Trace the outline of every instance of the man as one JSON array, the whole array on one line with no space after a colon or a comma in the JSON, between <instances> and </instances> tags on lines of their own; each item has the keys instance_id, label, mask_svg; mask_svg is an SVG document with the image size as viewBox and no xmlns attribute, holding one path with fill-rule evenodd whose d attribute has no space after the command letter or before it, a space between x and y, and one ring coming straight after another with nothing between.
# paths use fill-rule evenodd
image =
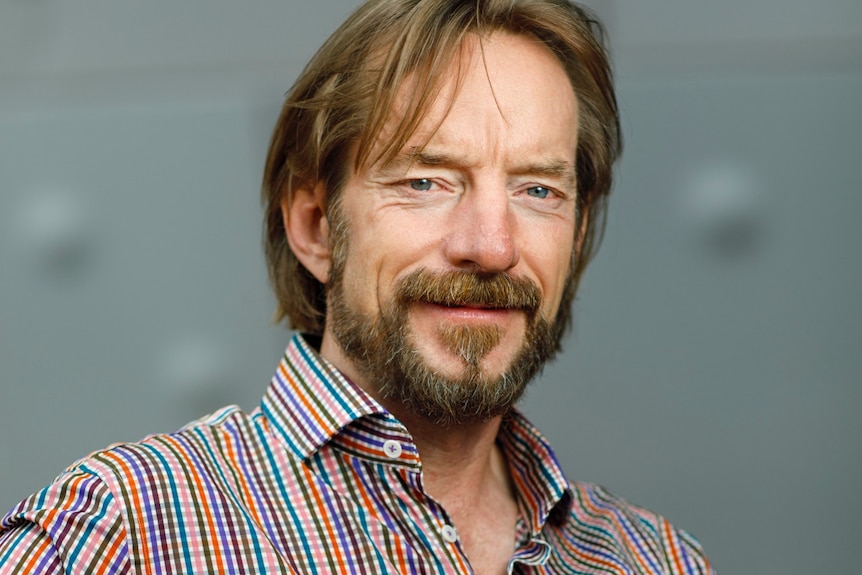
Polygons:
<instances>
[{"instance_id":1,"label":"man","mask_svg":"<svg viewBox=\"0 0 862 575\"><path fill-rule=\"evenodd\" d=\"M560 348L577 284L591 253L620 144L614 92L597 22L564 0L370 0L323 45L289 94L274 134L265 173L266 249L281 318L305 334L293 338L259 409L248 415L229 407L178 432L99 451L70 468L55 483L16 507L4 518L0 535L0 573L223 573L710 573L697 541L658 516L614 497L596 486L568 483L544 439L513 406L530 380Z\"/></svg>"}]
</instances>

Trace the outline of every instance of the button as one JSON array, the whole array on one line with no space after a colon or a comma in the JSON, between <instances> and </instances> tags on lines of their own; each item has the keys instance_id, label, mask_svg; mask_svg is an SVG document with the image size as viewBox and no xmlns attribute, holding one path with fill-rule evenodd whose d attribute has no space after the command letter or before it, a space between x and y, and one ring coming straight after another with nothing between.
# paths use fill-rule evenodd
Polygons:
<instances>
[{"instance_id":1,"label":"button","mask_svg":"<svg viewBox=\"0 0 862 575\"><path fill-rule=\"evenodd\" d=\"M384 452L389 458L396 459L400 457L402 453L402 448L401 444L397 441L393 440L388 440L384 442L383 447Z\"/></svg>"},{"instance_id":2,"label":"button","mask_svg":"<svg viewBox=\"0 0 862 575\"><path fill-rule=\"evenodd\" d=\"M452 526L447 524L442 527L442 535L445 541L450 543L454 543L458 541L458 535L456 529Z\"/></svg>"}]
</instances>

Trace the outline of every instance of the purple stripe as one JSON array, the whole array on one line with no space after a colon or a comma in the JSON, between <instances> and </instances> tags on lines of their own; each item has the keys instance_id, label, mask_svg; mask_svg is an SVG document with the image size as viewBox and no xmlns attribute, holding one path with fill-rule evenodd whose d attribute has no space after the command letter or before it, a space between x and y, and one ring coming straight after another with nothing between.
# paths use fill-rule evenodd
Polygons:
<instances>
[{"instance_id":1,"label":"purple stripe","mask_svg":"<svg viewBox=\"0 0 862 575\"><path fill-rule=\"evenodd\" d=\"M291 425L291 430L300 432L307 442L314 445L319 445L326 439L323 429L322 431L305 407L300 401L296 393L277 393L270 396L278 401L283 411L278 415L284 415L299 425ZM277 380L285 387L292 387L287 381L282 379L280 371L277 371L274 377ZM286 433L286 429L281 431L289 436L293 434ZM290 369L286 366L285 370L289 373Z\"/></svg>"},{"instance_id":2,"label":"purple stripe","mask_svg":"<svg viewBox=\"0 0 862 575\"><path fill-rule=\"evenodd\" d=\"M642 541L642 537L635 533L631 523L621 510L613 506L607 501L600 498L597 492L591 492L589 496L591 500L598 507L605 510L609 516L615 517L624 530L637 547L636 551L641 558L647 561L656 572L660 571L659 567L655 562L655 553L649 553L643 548Z\"/></svg>"},{"instance_id":3,"label":"purple stripe","mask_svg":"<svg viewBox=\"0 0 862 575\"><path fill-rule=\"evenodd\" d=\"M125 460L129 465L137 481L138 492L140 497L144 496L143 490L149 491L149 482L145 480L141 469L132 458L133 455L140 455L135 452L125 449L119 449L111 452ZM146 501L141 501L140 506L146 515L146 519L141 519L141 522L145 523L148 529L149 541L160 540L162 547L166 549L165 529L156 530L156 522L152 520L149 514L149 508ZM162 573L161 554L151 554L156 573ZM155 535L158 530L162 534L158 537ZM160 519L159 519L158 525L164 527ZM137 506L133 503L130 508L134 509ZM145 463L143 459L139 457L141 463ZM158 498L150 497L151 501Z\"/></svg>"},{"instance_id":4,"label":"purple stripe","mask_svg":"<svg viewBox=\"0 0 862 575\"><path fill-rule=\"evenodd\" d=\"M404 529L398 528L408 523L399 520L383 502L383 491L370 484L374 482L373 475L371 479L366 475L364 467L368 465L355 458L352 463L352 467L356 473L355 477L358 483L358 488L364 490L370 499L376 504L376 507L383 519L385 525L397 533L401 533L405 539L409 544L405 546L408 554L406 560L412 564L413 559L411 559L416 553L413 549L414 546L421 547L421 538L416 536L410 529ZM406 497L409 501L413 498ZM377 467L376 465L371 468Z\"/></svg>"},{"instance_id":5,"label":"purple stripe","mask_svg":"<svg viewBox=\"0 0 862 575\"><path fill-rule=\"evenodd\" d=\"M222 411L171 436L154 436L145 443L113 449L91 458L81 473L66 473L57 484L19 506L0 528L0 556L7 557L23 522L52 510L59 513L44 528L63 558L80 547L82 554L74 569L119 571L147 561L157 573L184 570L183 561L224 562L224 573L269 572L287 564L299 573L330 571L329 560L342 559L333 569L363 575L391 572L389 564L413 572L458 571L463 556L443 541L437 530L446 510L422 491L421 475L404 464L418 466L417 450L404 427L391 416L362 417L385 410L329 369L299 337L287 349L281 370L274 375L260 408L248 417L235 410ZM576 551L586 564L602 560L639 573L638 560L645 565L674 564L664 549L670 549L655 523L663 520L625 503L593 485L575 485L576 497L564 526L541 525L541 515L551 509L564 491L571 488L546 441L518 411L502 429L498 441L517 480L524 512L547 545L528 536L526 522L519 527L524 544L513 552L515 561L536 563L536 571L560 571L567 560L577 564ZM698 544L683 531L674 531L685 573L708 572ZM395 462L381 456L380 449L388 438L400 441L405 453ZM125 516L129 539L123 540L116 514L103 513L107 504ZM37 556L28 553L40 571L52 567L50 551ZM100 552L116 541L122 545L118 553ZM190 531L187 540L178 535L184 525ZM313 402L310 410L299 398L306 396ZM337 405L356 408L342 415ZM139 556L144 546L151 550L148 556Z\"/></svg>"},{"instance_id":6,"label":"purple stripe","mask_svg":"<svg viewBox=\"0 0 862 575\"><path fill-rule=\"evenodd\" d=\"M173 437L177 442L185 444L187 448L184 452L194 461L194 466L199 473L206 490L207 499L214 504L217 499L223 509L228 512L230 507L225 496L218 490L214 489L214 484L210 477L211 473L203 473L207 468L199 452L196 444L183 434L179 434ZM215 520L221 547L227 549L235 549L231 542L236 540L237 532L233 516L230 512L221 514L222 521ZM230 554L226 557L222 557L229 566L229 573L236 573L238 557ZM233 540L227 536L226 528L233 536ZM212 504L209 509L214 510L220 507ZM201 529L201 535L204 536L205 530ZM214 565L218 562L213 560Z\"/></svg>"},{"instance_id":7,"label":"purple stripe","mask_svg":"<svg viewBox=\"0 0 862 575\"><path fill-rule=\"evenodd\" d=\"M268 537L274 541L287 541L287 536L282 527L281 522L277 518L278 514L273 504L273 499L261 496L266 492L266 486L262 483L263 477L279 472L275 470L268 470L264 472L257 464L257 459L250 455L254 453L254 447L248 443L248 438L240 434L238 428L231 428L229 431L234 438L239 465L242 470L250 491L256 504L256 508L262 517L264 522L261 527L266 530Z\"/></svg>"},{"instance_id":8,"label":"purple stripe","mask_svg":"<svg viewBox=\"0 0 862 575\"><path fill-rule=\"evenodd\" d=\"M53 550L53 547L49 547L42 555L40 559L37 564L37 572L41 572L46 571L48 565L55 565L55 566L60 564L60 560L56 552L50 552L47 550ZM24 559L29 560L29 557L25 557Z\"/></svg>"},{"instance_id":9,"label":"purple stripe","mask_svg":"<svg viewBox=\"0 0 862 575\"><path fill-rule=\"evenodd\" d=\"M95 485L95 481L84 479L76 492L70 493L68 490L61 501L64 503L68 501L70 502L62 513L65 514L83 510L85 508L79 507L81 503L90 503L92 500L92 496L87 489L83 489L91 485ZM52 523L51 529L47 531L52 540L64 540L74 526L74 522L56 522ZM80 501L80 495L74 497L75 493L80 493L82 490L88 494L83 502Z\"/></svg>"},{"instance_id":10,"label":"purple stripe","mask_svg":"<svg viewBox=\"0 0 862 575\"><path fill-rule=\"evenodd\" d=\"M322 478L318 478L318 484L309 486L310 489L316 489L321 498L323 499L329 512L329 517L336 530L341 549L339 553L334 553L333 556L340 555L346 557L350 563L351 573L355 573L355 564L356 560L349 551L350 547L347 546L348 538L346 531L350 532L350 528L346 530L342 518L344 514L344 509L336 498L331 495L332 491L328 487ZM351 533L350 537L354 544L353 549L358 549L356 542Z\"/></svg>"}]
</instances>

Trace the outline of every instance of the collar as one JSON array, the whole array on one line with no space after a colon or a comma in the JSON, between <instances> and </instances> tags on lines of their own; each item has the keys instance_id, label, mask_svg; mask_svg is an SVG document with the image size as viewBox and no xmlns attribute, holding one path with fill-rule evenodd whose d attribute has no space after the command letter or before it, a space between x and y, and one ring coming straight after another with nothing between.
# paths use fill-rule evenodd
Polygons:
<instances>
[{"instance_id":1,"label":"collar","mask_svg":"<svg viewBox=\"0 0 862 575\"><path fill-rule=\"evenodd\" d=\"M547 521L556 526L561 526L567 521L573 500L572 490L556 457L546 438L542 434L523 414L519 409L515 408L504 418L497 438L497 442L508 462L511 474L517 490L524 518L532 534L537 535Z\"/></svg>"},{"instance_id":2,"label":"collar","mask_svg":"<svg viewBox=\"0 0 862 575\"><path fill-rule=\"evenodd\" d=\"M379 403L363 390L347 379L343 374L312 347L306 337L296 333L287 347L262 401L261 408L274 433L285 446L304 462L330 441L354 455L380 463L419 469L420 464L415 444L407 429ZM396 460L386 455L385 448L393 440L402 447L402 456Z\"/></svg>"},{"instance_id":3,"label":"collar","mask_svg":"<svg viewBox=\"0 0 862 575\"><path fill-rule=\"evenodd\" d=\"M260 407L270 425L270 429L288 449L304 462L330 441L359 457L388 465L397 465L419 470L421 465L415 444L407 429L370 395L347 379L344 375L313 348L306 337L296 333L287 347ZM547 441L517 408L503 420L497 440L509 464L527 525L532 534L537 535L547 521L559 525L566 521L572 501L571 490L555 455ZM403 451L402 457L394 460L386 455L383 447L392 441L399 442Z\"/></svg>"}]
</instances>

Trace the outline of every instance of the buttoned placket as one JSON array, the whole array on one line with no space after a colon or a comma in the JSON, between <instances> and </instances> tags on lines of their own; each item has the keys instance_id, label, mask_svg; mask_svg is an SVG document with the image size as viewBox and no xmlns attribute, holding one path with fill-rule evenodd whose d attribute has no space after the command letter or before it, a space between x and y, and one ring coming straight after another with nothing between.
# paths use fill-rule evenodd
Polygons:
<instances>
[{"instance_id":1,"label":"buttoned placket","mask_svg":"<svg viewBox=\"0 0 862 575\"><path fill-rule=\"evenodd\" d=\"M392 438L384 440L381 447L382 454L402 472L412 476L413 480L408 481L417 492L419 496L427 502L432 516L436 517L438 525L435 530L438 535L441 545L453 547L453 552L462 557L464 562L469 563L460 545L460 538L457 531L444 507L424 491L422 476L421 461L418 461L418 452L405 427L405 438L401 441ZM410 463L403 461L404 455L416 453L417 461ZM408 469L403 468L406 463Z\"/></svg>"},{"instance_id":2,"label":"buttoned placket","mask_svg":"<svg viewBox=\"0 0 862 575\"><path fill-rule=\"evenodd\" d=\"M393 439L389 439L383 442L383 451L386 457L394 461L398 460L404 452L404 449L399 441ZM450 523L443 520L439 530L442 537L445 542L451 544L456 544L459 540L457 529ZM443 506L436 502L434 503L443 511ZM423 496L430 500L431 498L423 492Z\"/></svg>"}]
</instances>

